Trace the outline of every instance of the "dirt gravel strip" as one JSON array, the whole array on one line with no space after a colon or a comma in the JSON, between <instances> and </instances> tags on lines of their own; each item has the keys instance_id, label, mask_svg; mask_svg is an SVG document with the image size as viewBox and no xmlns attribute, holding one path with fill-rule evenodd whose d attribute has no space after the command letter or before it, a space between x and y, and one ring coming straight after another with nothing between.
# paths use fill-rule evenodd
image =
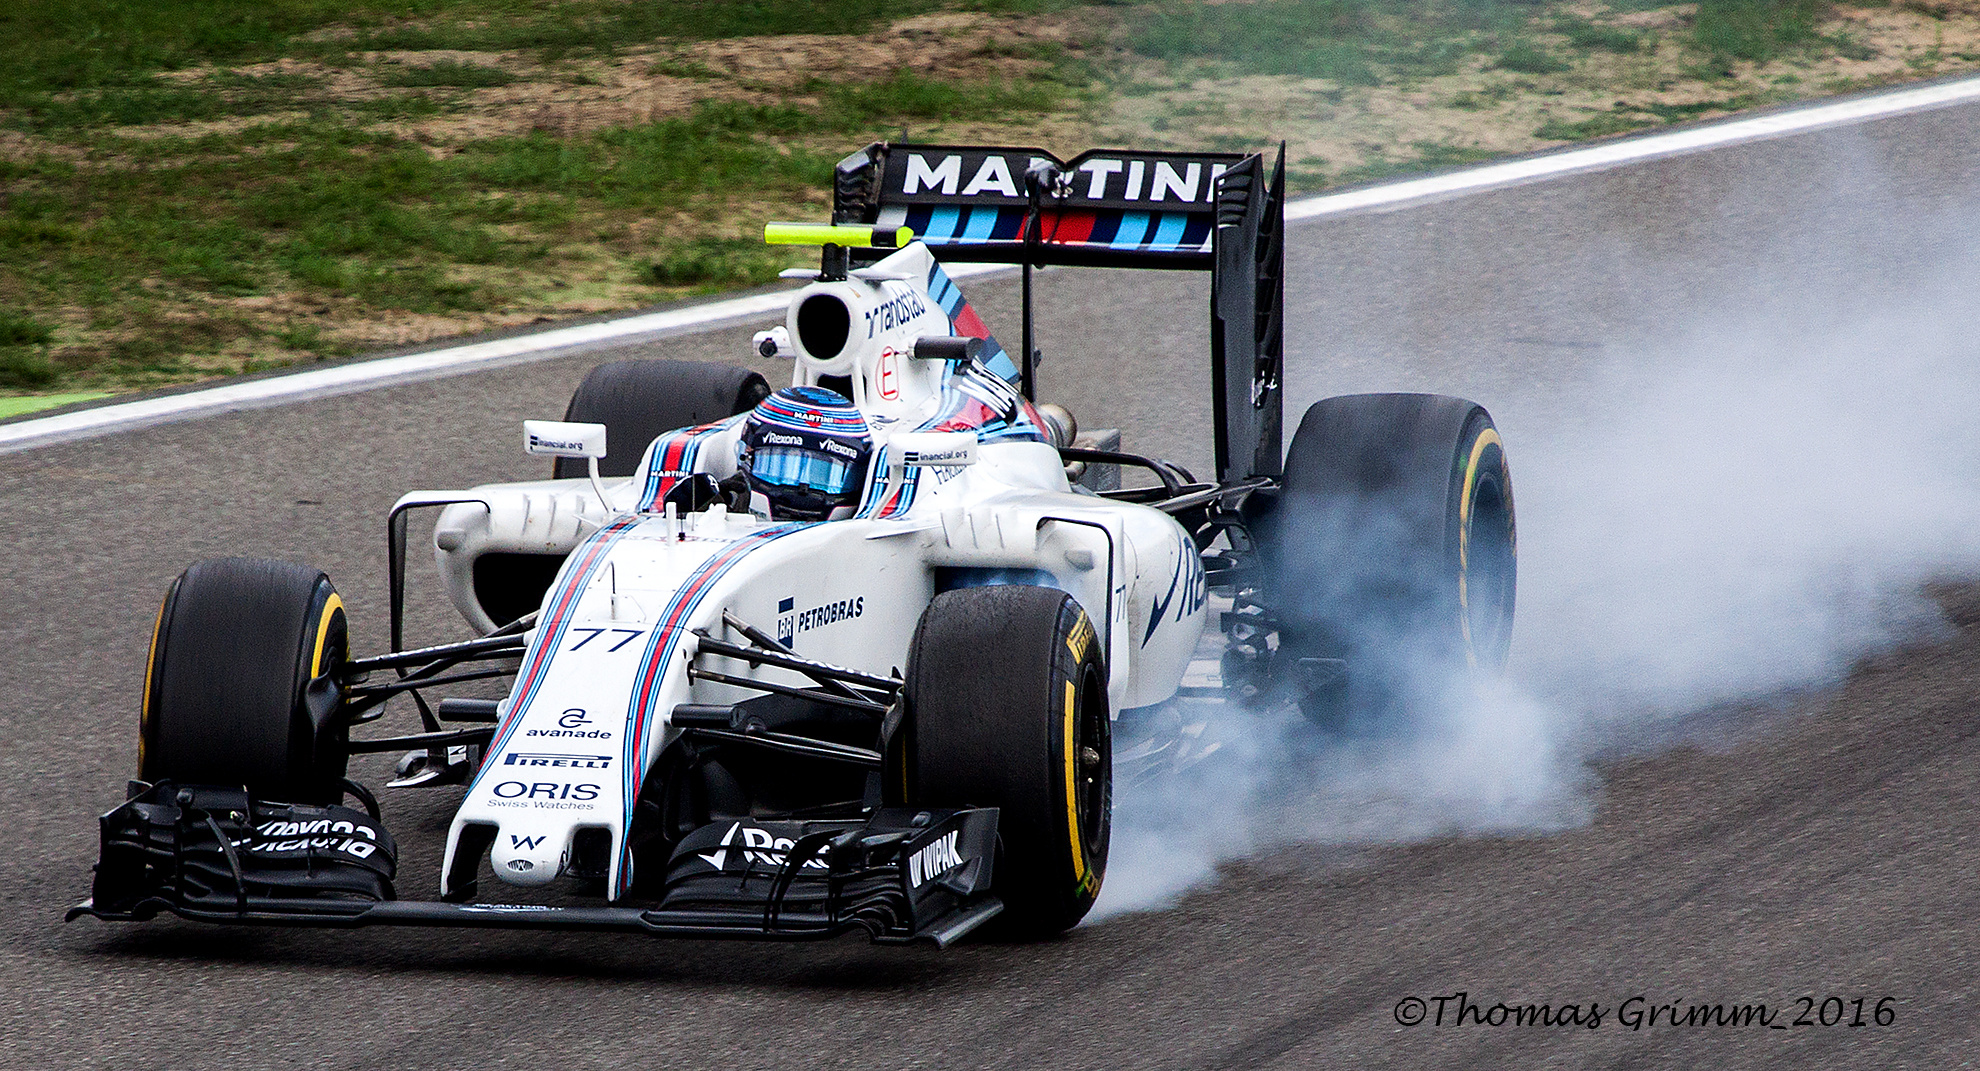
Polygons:
<instances>
[{"instance_id":1,"label":"dirt gravel strip","mask_svg":"<svg viewBox=\"0 0 1980 1071\"><path fill-rule=\"evenodd\" d=\"M690 331L775 312L787 306L787 294L771 293L720 300L706 304L254 380L0 424L0 454L215 413L230 412L463 373L547 357L575 347ZM1387 182L1289 202L1285 216L1292 222L1364 212L1382 212L1586 172L1946 107L1980 99L1980 77L1970 76L1815 104L1790 106L1760 114L1530 156L1430 176ZM960 278L1010 270L1004 265L957 265L950 275Z\"/></svg>"}]
</instances>

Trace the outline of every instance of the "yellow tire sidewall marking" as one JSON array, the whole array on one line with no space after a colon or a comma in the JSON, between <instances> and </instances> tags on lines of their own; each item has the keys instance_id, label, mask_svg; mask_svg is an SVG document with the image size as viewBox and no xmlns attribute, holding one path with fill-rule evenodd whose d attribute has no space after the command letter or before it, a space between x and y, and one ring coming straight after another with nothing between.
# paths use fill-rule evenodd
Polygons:
<instances>
[{"instance_id":1,"label":"yellow tire sidewall marking","mask_svg":"<svg viewBox=\"0 0 1980 1071\"><path fill-rule=\"evenodd\" d=\"M1488 426L1474 439L1469 454L1460 500L1459 552L1460 568L1458 579L1458 592L1461 631L1463 636L1467 663L1476 669L1477 660L1470 628L1468 598L1468 555L1471 530L1473 499L1480 463L1487 448L1496 443L1503 452L1503 442L1494 428Z\"/></svg>"},{"instance_id":2,"label":"yellow tire sidewall marking","mask_svg":"<svg viewBox=\"0 0 1980 1071\"><path fill-rule=\"evenodd\" d=\"M138 747L138 764L141 772L144 766L146 729L151 718L152 700L156 659L165 610L171 599L172 593L169 589L166 597L162 600L154 623L154 628L148 652L145 678L141 702L140 723L140 737Z\"/></svg>"},{"instance_id":3,"label":"yellow tire sidewall marking","mask_svg":"<svg viewBox=\"0 0 1980 1071\"><path fill-rule=\"evenodd\" d=\"M1094 638L1094 631L1089 619L1082 609L1080 610L1074 625L1067 635L1065 642L1076 663L1083 662L1088 649Z\"/></svg>"},{"instance_id":4,"label":"yellow tire sidewall marking","mask_svg":"<svg viewBox=\"0 0 1980 1071\"><path fill-rule=\"evenodd\" d=\"M343 611L343 605L339 596L333 591L326 601L316 627L314 652L309 676L313 679L323 674L323 657L328 633L334 616Z\"/></svg>"},{"instance_id":5,"label":"yellow tire sidewall marking","mask_svg":"<svg viewBox=\"0 0 1980 1071\"><path fill-rule=\"evenodd\" d=\"M1088 875L1083 849L1077 809L1077 766L1078 758L1075 733L1076 706L1075 701L1075 683L1069 679L1065 684L1064 719L1064 744L1066 795L1069 837L1076 881L1082 888L1086 883Z\"/></svg>"}]
</instances>

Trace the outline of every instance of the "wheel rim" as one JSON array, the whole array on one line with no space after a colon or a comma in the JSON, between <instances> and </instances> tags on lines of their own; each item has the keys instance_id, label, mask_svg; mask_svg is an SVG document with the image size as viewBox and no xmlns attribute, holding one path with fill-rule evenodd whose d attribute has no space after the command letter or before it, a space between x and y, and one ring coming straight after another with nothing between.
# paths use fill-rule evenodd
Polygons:
<instances>
[{"instance_id":1,"label":"wheel rim","mask_svg":"<svg viewBox=\"0 0 1980 1071\"><path fill-rule=\"evenodd\" d=\"M1075 720L1074 745L1077 774L1073 804L1079 827L1084 855L1091 870L1096 874L1104 868L1104 854L1111 808L1111 746L1104 682L1099 679L1098 668L1089 663L1083 670L1080 692L1081 706Z\"/></svg>"},{"instance_id":2,"label":"wheel rim","mask_svg":"<svg viewBox=\"0 0 1980 1071\"><path fill-rule=\"evenodd\" d=\"M1497 473L1490 477L1481 477L1476 484L1470 517L1464 573L1464 607L1466 632L1471 654L1479 665L1497 669L1505 662L1510 642L1511 609L1516 563L1510 503Z\"/></svg>"}]
</instances>

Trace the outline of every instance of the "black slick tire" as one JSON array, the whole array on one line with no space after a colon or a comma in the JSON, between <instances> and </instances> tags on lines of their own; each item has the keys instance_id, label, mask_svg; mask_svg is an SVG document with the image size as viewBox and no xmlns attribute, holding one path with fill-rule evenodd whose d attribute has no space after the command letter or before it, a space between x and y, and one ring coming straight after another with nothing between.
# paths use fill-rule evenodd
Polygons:
<instances>
[{"instance_id":1,"label":"black slick tire","mask_svg":"<svg viewBox=\"0 0 1980 1071\"><path fill-rule=\"evenodd\" d=\"M338 718L341 696L332 676L348 655L348 626L341 600L323 572L290 563L261 559L229 558L204 561L185 571L168 589L155 626L142 704L139 774L141 780L247 788L254 797L278 802L328 804L341 798L348 754L347 729Z\"/></svg>"},{"instance_id":2,"label":"black slick tire","mask_svg":"<svg viewBox=\"0 0 1980 1071\"><path fill-rule=\"evenodd\" d=\"M745 368L702 362L632 360L607 363L591 369L574 393L565 413L565 421L605 424L609 454L599 462L602 477L631 476L646 448L660 433L715 421L750 410L771 392L767 380L759 373ZM557 458L553 478L575 478L587 475L584 459Z\"/></svg>"},{"instance_id":3,"label":"black slick tire","mask_svg":"<svg viewBox=\"0 0 1980 1071\"><path fill-rule=\"evenodd\" d=\"M918 807L998 807L1001 854L995 864L994 886L1005 907L990 932L1015 940L1047 938L1075 925L1093 905L1104 877L1111 821L1111 743L1105 666L1092 622L1077 602L1060 590L1015 585L959 589L939 594L926 609L915 632L906 681L908 708L902 774L907 802Z\"/></svg>"},{"instance_id":4,"label":"black slick tire","mask_svg":"<svg viewBox=\"0 0 1980 1071\"><path fill-rule=\"evenodd\" d=\"M1509 655L1516 583L1516 533L1511 482L1503 443L1486 409L1461 398L1422 394L1371 394L1327 398L1309 407L1290 445L1279 498L1267 528L1268 598L1281 634L1273 676L1297 686L1307 659L1346 660L1345 687L1298 696L1309 718L1339 728L1356 712L1382 712L1416 681L1454 672L1502 669Z\"/></svg>"}]
</instances>

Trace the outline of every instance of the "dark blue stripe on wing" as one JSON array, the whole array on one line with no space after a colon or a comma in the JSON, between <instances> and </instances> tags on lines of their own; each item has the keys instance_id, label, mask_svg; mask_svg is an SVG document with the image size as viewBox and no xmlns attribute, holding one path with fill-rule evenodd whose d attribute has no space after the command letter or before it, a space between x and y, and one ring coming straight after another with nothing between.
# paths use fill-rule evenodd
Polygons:
<instances>
[{"instance_id":1,"label":"dark blue stripe on wing","mask_svg":"<svg viewBox=\"0 0 1980 1071\"><path fill-rule=\"evenodd\" d=\"M1001 241L1014 241L1020 238L1026 213L1026 209L1014 208L1000 208L991 233L991 239Z\"/></svg>"},{"instance_id":2,"label":"dark blue stripe on wing","mask_svg":"<svg viewBox=\"0 0 1980 1071\"><path fill-rule=\"evenodd\" d=\"M1191 214L1185 228L1181 244L1184 248L1203 249L1208 247L1214 223L1214 216L1210 214Z\"/></svg>"}]
</instances>

